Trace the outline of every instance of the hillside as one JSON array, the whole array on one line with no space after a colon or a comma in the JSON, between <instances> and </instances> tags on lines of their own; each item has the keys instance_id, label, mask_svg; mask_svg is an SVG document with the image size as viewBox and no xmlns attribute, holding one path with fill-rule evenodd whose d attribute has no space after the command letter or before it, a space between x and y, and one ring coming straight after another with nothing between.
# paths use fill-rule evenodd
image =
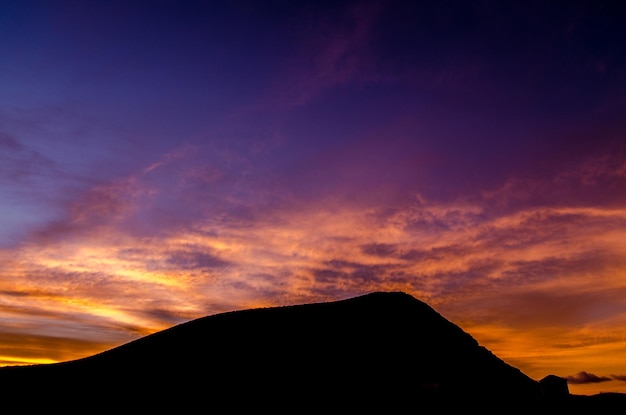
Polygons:
<instances>
[{"instance_id":1,"label":"hillside","mask_svg":"<svg viewBox=\"0 0 626 415\"><path fill-rule=\"evenodd\" d=\"M6 401L11 400L32 409L59 409L67 411L82 411L90 408L148 410L205 408L208 413L223 407L236 412L264 409L278 411L380 409L389 413L414 408L488 407L533 408L544 403L537 382L503 361L481 346L469 335L424 303L407 294L378 292L342 301L245 310L214 315L194 320L148 336L91 357L64 363L0 369L0 386Z\"/></svg>"}]
</instances>

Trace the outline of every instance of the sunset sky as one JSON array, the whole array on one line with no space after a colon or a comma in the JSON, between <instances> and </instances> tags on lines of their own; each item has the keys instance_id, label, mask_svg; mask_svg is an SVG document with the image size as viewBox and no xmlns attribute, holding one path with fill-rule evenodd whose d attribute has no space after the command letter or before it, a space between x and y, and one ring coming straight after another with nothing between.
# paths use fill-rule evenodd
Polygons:
<instances>
[{"instance_id":1,"label":"sunset sky","mask_svg":"<svg viewBox=\"0 0 626 415\"><path fill-rule=\"evenodd\" d=\"M501 358L537 381L550 373L569 378L572 394L626 390L626 10L614 1L192 1L0 0L0 365L56 362L87 356L198 317L238 309L338 300L374 291L404 291L426 302Z\"/></svg>"}]
</instances>

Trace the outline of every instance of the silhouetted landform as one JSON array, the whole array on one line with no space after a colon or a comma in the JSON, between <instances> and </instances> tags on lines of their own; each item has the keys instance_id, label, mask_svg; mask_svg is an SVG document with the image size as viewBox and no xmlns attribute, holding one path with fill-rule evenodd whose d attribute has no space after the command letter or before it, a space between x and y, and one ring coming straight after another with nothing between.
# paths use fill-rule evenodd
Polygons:
<instances>
[{"instance_id":1,"label":"silhouetted landform","mask_svg":"<svg viewBox=\"0 0 626 415\"><path fill-rule=\"evenodd\" d=\"M87 358L62 363L0 369L0 389L4 405L14 405L25 413L40 410L79 413L174 411L178 413L242 413L246 412L333 413L363 411L385 413L448 413L459 410L480 410L496 413L518 413L523 410L533 413L567 411L571 414L576 409L603 409L624 401L622 394L588 397L574 396L559 390L559 380L550 378L550 387L545 387L495 356L464 331L412 296L397 292L377 292L355 298L333 302L245 310L214 315L190 321Z\"/></svg>"},{"instance_id":2,"label":"silhouetted landform","mask_svg":"<svg viewBox=\"0 0 626 415\"><path fill-rule=\"evenodd\" d=\"M567 383L567 379L560 377L551 374L541 379L539 382L542 395L552 398L560 398L565 397L569 395L569 389Z\"/></svg>"}]
</instances>

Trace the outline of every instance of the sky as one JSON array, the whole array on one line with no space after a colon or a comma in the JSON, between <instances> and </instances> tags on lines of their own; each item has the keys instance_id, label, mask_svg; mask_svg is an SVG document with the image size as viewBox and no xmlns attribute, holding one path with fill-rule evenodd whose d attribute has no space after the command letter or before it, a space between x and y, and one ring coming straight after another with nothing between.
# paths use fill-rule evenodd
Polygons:
<instances>
[{"instance_id":1,"label":"sky","mask_svg":"<svg viewBox=\"0 0 626 415\"><path fill-rule=\"evenodd\" d=\"M48 363L85 357L195 318L240 309L339 300L375 291L404 291L425 302L502 359L538 381L549 373L568 378L570 393L626 392L626 116L626 8L613 1L336 1L0 0L0 365Z\"/></svg>"}]
</instances>

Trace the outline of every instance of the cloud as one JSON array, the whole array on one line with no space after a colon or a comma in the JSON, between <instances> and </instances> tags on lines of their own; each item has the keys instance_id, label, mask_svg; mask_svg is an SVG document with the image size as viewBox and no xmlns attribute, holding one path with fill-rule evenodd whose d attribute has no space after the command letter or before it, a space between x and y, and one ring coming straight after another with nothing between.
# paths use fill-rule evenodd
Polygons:
<instances>
[{"instance_id":1,"label":"cloud","mask_svg":"<svg viewBox=\"0 0 626 415\"><path fill-rule=\"evenodd\" d=\"M128 179L121 179L96 185L79 193L65 206L63 216L36 229L32 238L37 239L61 242L66 239L70 240L82 234L92 234L99 229L104 229L116 226L129 217L137 206L136 201L139 196L136 182L132 178Z\"/></svg>"},{"instance_id":2,"label":"cloud","mask_svg":"<svg viewBox=\"0 0 626 415\"><path fill-rule=\"evenodd\" d=\"M8 183L25 183L33 180L34 178L52 174L59 174L57 164L51 159L47 157L40 152L20 142L19 140L8 134L0 132L0 179Z\"/></svg>"},{"instance_id":3,"label":"cloud","mask_svg":"<svg viewBox=\"0 0 626 415\"><path fill-rule=\"evenodd\" d=\"M574 375L566 376L567 382L571 384L579 384L598 383L610 381L612 380L611 377L602 376L598 376L594 374L582 371Z\"/></svg>"},{"instance_id":4,"label":"cloud","mask_svg":"<svg viewBox=\"0 0 626 415\"><path fill-rule=\"evenodd\" d=\"M522 176L518 173L499 186L492 189L480 189L485 202L489 202L493 209L514 210L525 207L536 206L623 206L626 201L626 149L621 145L618 149L606 144L589 156L585 152L569 155L568 159L553 158L546 160L547 167L537 169ZM586 131L586 135L596 136L598 132ZM555 152L562 150L560 146Z\"/></svg>"},{"instance_id":5,"label":"cloud","mask_svg":"<svg viewBox=\"0 0 626 415\"><path fill-rule=\"evenodd\" d=\"M361 246L362 252L368 255L380 257L387 257L394 256L398 248L393 244L383 243L372 243L366 244Z\"/></svg>"},{"instance_id":6,"label":"cloud","mask_svg":"<svg viewBox=\"0 0 626 415\"><path fill-rule=\"evenodd\" d=\"M507 325L520 330L528 330L534 327L550 328L577 327L607 321L626 313L626 304L622 299L626 292L626 288L607 287L594 289L587 286L578 287L574 280L570 286L558 279L552 282L544 276L535 276L535 281L508 282L503 280L496 288L483 287L483 292L475 300L488 306L490 314L479 319L484 323L499 321L506 315ZM578 338L571 336L560 339L555 336L551 343L552 347L563 348L581 347L586 344L614 342L622 340L619 336L603 335L598 334L590 339L585 336ZM461 299L461 307L480 308L475 302Z\"/></svg>"},{"instance_id":7,"label":"cloud","mask_svg":"<svg viewBox=\"0 0 626 415\"><path fill-rule=\"evenodd\" d=\"M178 310L174 310L163 308L151 308L147 309L143 309L139 310L135 309L129 309L128 311L136 314L151 320L154 320L162 322L168 325L173 325L188 321L197 316L195 314ZM167 307L167 304L163 305Z\"/></svg>"},{"instance_id":8,"label":"cloud","mask_svg":"<svg viewBox=\"0 0 626 415\"><path fill-rule=\"evenodd\" d=\"M297 53L290 63L285 63L289 70L286 76L281 77L272 95L279 98L274 104L281 106L296 107L307 104L331 88L354 82L358 83L376 81L378 77L374 68L374 61L368 48L372 26L377 16L378 6L370 3L370 5L353 5L340 13L323 15L311 14L310 23L302 28L300 35L304 37L307 46L305 54Z\"/></svg>"},{"instance_id":9,"label":"cloud","mask_svg":"<svg viewBox=\"0 0 626 415\"><path fill-rule=\"evenodd\" d=\"M609 182L626 181L626 155L620 151L610 153L606 153L592 157L586 160L574 170L563 173L557 176L556 181L563 183L570 181L575 181L587 187Z\"/></svg>"},{"instance_id":10,"label":"cloud","mask_svg":"<svg viewBox=\"0 0 626 415\"><path fill-rule=\"evenodd\" d=\"M172 253L167 259L167 263L184 270L196 270L221 268L229 265L231 263L213 254L200 251L178 251Z\"/></svg>"},{"instance_id":11,"label":"cloud","mask_svg":"<svg viewBox=\"0 0 626 415\"><path fill-rule=\"evenodd\" d=\"M18 332L11 332L3 331L0 335L0 366L39 363L52 363L58 361L63 361L70 360L94 354L115 345L114 342L93 341L72 337L66 337L42 335L33 334L31 335Z\"/></svg>"},{"instance_id":12,"label":"cloud","mask_svg":"<svg viewBox=\"0 0 626 415\"><path fill-rule=\"evenodd\" d=\"M14 138L6 134L1 134L0 137L0 148L7 150L19 151L23 149L23 146Z\"/></svg>"},{"instance_id":13,"label":"cloud","mask_svg":"<svg viewBox=\"0 0 626 415\"><path fill-rule=\"evenodd\" d=\"M626 383L626 375L616 375L612 374L611 377L612 379L620 381L625 381Z\"/></svg>"}]
</instances>

